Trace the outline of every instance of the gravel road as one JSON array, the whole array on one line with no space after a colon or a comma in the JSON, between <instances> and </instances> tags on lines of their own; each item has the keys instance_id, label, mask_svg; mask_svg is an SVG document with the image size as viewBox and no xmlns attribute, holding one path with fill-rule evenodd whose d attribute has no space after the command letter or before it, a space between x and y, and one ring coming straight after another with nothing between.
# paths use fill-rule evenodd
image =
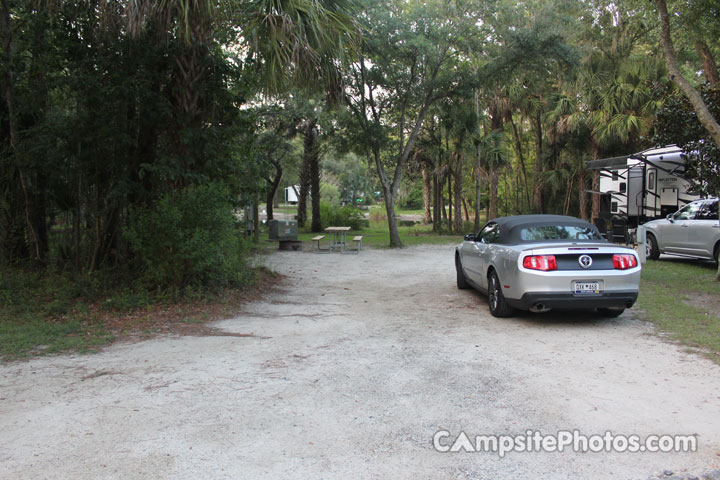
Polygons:
<instances>
[{"instance_id":1,"label":"gravel road","mask_svg":"<svg viewBox=\"0 0 720 480\"><path fill-rule=\"evenodd\" d=\"M651 327L628 312L613 321L586 314L526 314L510 319L491 318L482 295L455 289L452 246L427 246L399 250L366 250L357 255L316 255L305 252L278 252L267 257L268 265L288 276L282 288L262 301L249 304L241 316L214 324L229 336L158 338L142 342L115 345L98 354L58 356L0 365L0 478L103 478L354 479L502 479L533 478L644 479L665 471L700 473L720 467L720 366L660 339ZM496 453L439 453L432 448L433 434L444 429L452 435L525 434L528 429L545 433L576 429L582 434L697 434L700 448L695 453L511 452L501 458ZM253 333L256 337L239 337L231 334Z\"/></svg>"}]
</instances>

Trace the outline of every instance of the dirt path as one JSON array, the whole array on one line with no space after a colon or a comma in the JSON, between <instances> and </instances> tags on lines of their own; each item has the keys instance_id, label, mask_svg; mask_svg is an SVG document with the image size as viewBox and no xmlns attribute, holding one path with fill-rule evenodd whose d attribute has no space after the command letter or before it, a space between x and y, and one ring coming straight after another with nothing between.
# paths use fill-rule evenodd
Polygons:
<instances>
[{"instance_id":1,"label":"dirt path","mask_svg":"<svg viewBox=\"0 0 720 480\"><path fill-rule=\"evenodd\" d=\"M166 337L140 343L116 345L97 355L53 357L0 366L0 478L296 478L479 479L542 478L643 479L666 470L702 473L720 466L720 367L658 339L647 324L635 320L627 313L611 322L585 314L526 315L503 320L490 317L481 295L455 289L451 245L407 249L363 251L360 255L314 255L310 253L279 252L267 258L269 265L289 276L285 287L266 301L250 304L243 316L214 324L229 333L253 333L257 336ZM700 450L695 453L510 453L502 459L492 453L437 453L432 447L433 434L443 428L454 434L523 434L528 428L546 433L577 429L584 434L698 434Z\"/></svg>"}]
</instances>

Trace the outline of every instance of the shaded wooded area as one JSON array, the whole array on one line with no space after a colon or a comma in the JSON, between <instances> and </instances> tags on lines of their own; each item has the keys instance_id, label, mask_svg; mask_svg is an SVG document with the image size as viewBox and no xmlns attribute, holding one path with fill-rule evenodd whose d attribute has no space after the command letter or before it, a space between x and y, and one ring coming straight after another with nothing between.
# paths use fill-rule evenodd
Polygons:
<instances>
[{"instance_id":1,"label":"shaded wooded area","mask_svg":"<svg viewBox=\"0 0 720 480\"><path fill-rule=\"evenodd\" d=\"M660 40L661 19L654 5L634 2L506 1L403 2L294 0L289 2L97 1L0 1L2 103L0 107L0 250L3 260L87 271L130 264L146 270L199 245L200 232L215 213L170 208L201 204L229 215L239 207L266 201L270 218L279 187L290 182L299 187L298 221L314 231L321 230L322 175L343 178L351 201L356 193L381 193L392 246L400 246L395 211L397 199L414 188L422 192L425 219L438 231L463 232L463 222L501 215L525 213L564 213L591 219L598 215L598 176L584 167L587 160L635 152L659 142L708 143L693 111L669 81ZM717 91L718 9L713 2L697 1L666 5L673 13L670 26L679 72L694 88L702 84L707 100ZM692 128L672 133L678 123L666 120L685 111ZM177 268L194 271L199 260L185 253ZM138 235L149 224L176 235ZM183 283L192 278L177 272L168 275ZM233 244L227 251L241 255L241 246ZM312 203L311 218L306 219L306 202ZM718 150L709 148L707 158L715 159ZM714 167L696 169L701 177ZM230 230L215 235L231 238Z\"/></svg>"}]
</instances>

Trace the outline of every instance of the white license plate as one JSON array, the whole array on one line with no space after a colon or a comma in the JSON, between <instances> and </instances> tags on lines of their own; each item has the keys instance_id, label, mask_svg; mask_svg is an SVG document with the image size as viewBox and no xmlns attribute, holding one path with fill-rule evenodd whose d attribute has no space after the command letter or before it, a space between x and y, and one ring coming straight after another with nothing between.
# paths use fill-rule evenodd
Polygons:
<instances>
[{"instance_id":1,"label":"white license plate","mask_svg":"<svg viewBox=\"0 0 720 480\"><path fill-rule=\"evenodd\" d=\"M597 281L577 281L573 282L574 286L574 290L575 294L598 294L602 291L602 287L601 282Z\"/></svg>"}]
</instances>

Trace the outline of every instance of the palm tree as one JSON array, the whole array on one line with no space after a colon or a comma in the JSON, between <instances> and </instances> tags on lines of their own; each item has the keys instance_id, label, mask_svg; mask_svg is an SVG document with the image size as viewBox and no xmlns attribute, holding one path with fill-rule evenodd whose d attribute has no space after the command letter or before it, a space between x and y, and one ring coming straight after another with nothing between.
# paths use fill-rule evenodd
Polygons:
<instances>
[{"instance_id":1,"label":"palm tree","mask_svg":"<svg viewBox=\"0 0 720 480\"><path fill-rule=\"evenodd\" d=\"M352 15L354 6L352 0L291 0L280 2L272 0L254 0L243 2L224 0L219 2L211 0L196 1L188 0L131 0L124 11L129 32L136 34L153 24L158 32L158 39L163 41L172 32L185 40L189 48L189 53L177 60L182 80L181 84L191 91L197 80L202 74L202 57L208 42L220 27L225 27L225 35L232 37L227 39L248 60L257 60L264 90L270 94L276 94L294 85L312 90L322 86L330 98L337 99L340 94L340 75L338 68L358 47L360 36L358 27ZM194 95L189 93L185 107L193 107Z\"/></svg>"},{"instance_id":2,"label":"palm tree","mask_svg":"<svg viewBox=\"0 0 720 480\"><path fill-rule=\"evenodd\" d=\"M660 107L650 91L651 81L662 79L663 69L661 64L656 58L634 56L622 57L612 56L605 52L595 52L585 59L575 82L568 85L567 89L554 97L552 101L553 105L545 118L553 125L554 133L564 138L574 137L587 139L585 147L591 159L597 160L603 151L623 149L630 152L639 149L640 138L649 132L655 111ZM580 216L587 219L587 202L585 161L578 164L579 200ZM597 218L599 211L599 195L593 195L591 218ZM599 191L599 173L595 171L592 178L592 191Z\"/></svg>"}]
</instances>

